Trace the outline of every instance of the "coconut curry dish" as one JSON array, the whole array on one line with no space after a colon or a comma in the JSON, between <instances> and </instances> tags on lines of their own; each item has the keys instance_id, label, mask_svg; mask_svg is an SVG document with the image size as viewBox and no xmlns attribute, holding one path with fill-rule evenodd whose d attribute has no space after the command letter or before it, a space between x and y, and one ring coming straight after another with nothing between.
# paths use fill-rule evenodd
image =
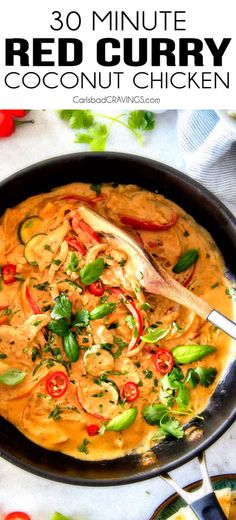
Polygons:
<instances>
[{"instance_id":1,"label":"coconut curry dish","mask_svg":"<svg viewBox=\"0 0 236 520\"><path fill-rule=\"evenodd\" d=\"M80 216L80 205L87 205L131 234L176 280L228 316L232 318L233 310L230 288L224 276L223 260L211 236L181 208L161 195L146 191L133 185L91 185L84 183L74 183L45 194L34 196L5 212L1 219L0 230L0 414L32 441L45 448L61 452L82 460L105 460L117 458L132 453L143 453L167 437L181 439L185 434L186 424L204 410L227 365L230 353L231 341L225 334L184 307L164 297L146 293L141 286L142 273L134 277L131 257L116 242L100 236Z\"/></svg>"}]
</instances>

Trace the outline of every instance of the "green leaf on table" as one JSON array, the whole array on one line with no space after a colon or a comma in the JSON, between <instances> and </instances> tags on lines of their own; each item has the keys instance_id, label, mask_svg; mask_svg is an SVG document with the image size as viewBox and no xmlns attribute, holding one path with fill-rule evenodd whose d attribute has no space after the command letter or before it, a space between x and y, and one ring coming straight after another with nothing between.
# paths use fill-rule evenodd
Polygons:
<instances>
[{"instance_id":1,"label":"green leaf on table","mask_svg":"<svg viewBox=\"0 0 236 520\"><path fill-rule=\"evenodd\" d=\"M155 121L153 112L149 111L139 110L134 110L136 111L131 111L128 118L128 125L131 130L138 129L145 131L148 131L154 129L155 125Z\"/></svg>"}]
</instances>

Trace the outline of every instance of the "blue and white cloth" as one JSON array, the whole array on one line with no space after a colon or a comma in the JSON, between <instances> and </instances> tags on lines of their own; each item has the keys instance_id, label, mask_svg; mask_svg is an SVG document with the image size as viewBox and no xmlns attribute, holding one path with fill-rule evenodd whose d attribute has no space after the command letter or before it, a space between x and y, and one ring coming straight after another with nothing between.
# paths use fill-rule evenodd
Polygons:
<instances>
[{"instance_id":1,"label":"blue and white cloth","mask_svg":"<svg viewBox=\"0 0 236 520\"><path fill-rule=\"evenodd\" d=\"M219 118L216 112L212 110L185 110L179 111L178 118L178 132L179 140L182 152L185 159L187 173L193 178L202 184L212 192L234 212L236 208L236 130L234 133L226 122Z\"/></svg>"}]
</instances>

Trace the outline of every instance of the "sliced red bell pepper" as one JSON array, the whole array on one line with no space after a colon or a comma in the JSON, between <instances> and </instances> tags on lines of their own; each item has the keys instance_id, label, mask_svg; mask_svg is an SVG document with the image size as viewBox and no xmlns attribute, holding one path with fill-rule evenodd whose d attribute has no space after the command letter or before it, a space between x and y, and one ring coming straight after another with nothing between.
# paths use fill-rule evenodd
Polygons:
<instances>
[{"instance_id":1,"label":"sliced red bell pepper","mask_svg":"<svg viewBox=\"0 0 236 520\"><path fill-rule=\"evenodd\" d=\"M94 242L99 243L101 242L100 238L94 230L85 222L80 218L79 214L75 214L72 219L72 227L76 234L77 233L79 229L80 230L84 231Z\"/></svg>"},{"instance_id":2,"label":"sliced red bell pepper","mask_svg":"<svg viewBox=\"0 0 236 520\"><path fill-rule=\"evenodd\" d=\"M32 296L31 296L28 288L27 286L25 292L26 298L34 314L40 314L41 312L41 311L38 306L36 302Z\"/></svg>"},{"instance_id":3,"label":"sliced red bell pepper","mask_svg":"<svg viewBox=\"0 0 236 520\"><path fill-rule=\"evenodd\" d=\"M143 323L142 316L139 310L136 306L132 299L130 297L126 297L123 291L120 289L116 287L109 287L109 289L113 294L122 298L123 302L126 306L129 311L133 316L135 320L137 326L137 330L138 334L137 335L133 334L133 335L130 342L128 346L128 351L132 350L135 347L141 336L143 331Z\"/></svg>"},{"instance_id":4,"label":"sliced red bell pepper","mask_svg":"<svg viewBox=\"0 0 236 520\"><path fill-rule=\"evenodd\" d=\"M65 237L65 239L68 244L68 245L72 247L78 251L83 255L87 254L86 253L86 250L84 246L74 237Z\"/></svg>"},{"instance_id":5,"label":"sliced red bell pepper","mask_svg":"<svg viewBox=\"0 0 236 520\"><path fill-rule=\"evenodd\" d=\"M0 319L0 325L2 325L8 323L9 320L9 316L5 315L3 316L1 316Z\"/></svg>"},{"instance_id":6,"label":"sliced red bell pepper","mask_svg":"<svg viewBox=\"0 0 236 520\"><path fill-rule=\"evenodd\" d=\"M192 267L192 269L188 277L182 285L185 287L188 287L190 283L191 282L195 272L196 268L196 262Z\"/></svg>"},{"instance_id":7,"label":"sliced red bell pepper","mask_svg":"<svg viewBox=\"0 0 236 520\"><path fill-rule=\"evenodd\" d=\"M177 213L173 212L172 217L170 221L164 224L162 224L150 221L142 220L137 219L130 216L120 215L119 216L121 223L135 229L138 229L150 231L162 231L167 230L173 226L177 221L178 217Z\"/></svg>"},{"instance_id":8,"label":"sliced red bell pepper","mask_svg":"<svg viewBox=\"0 0 236 520\"><path fill-rule=\"evenodd\" d=\"M14 264L10 264L10 263L3 266L2 267L2 277L5 284L10 284L16 281L15 274L16 276L16 265Z\"/></svg>"},{"instance_id":9,"label":"sliced red bell pepper","mask_svg":"<svg viewBox=\"0 0 236 520\"><path fill-rule=\"evenodd\" d=\"M69 195L65 195L57 197L60 200L74 200L94 206L99 202L100 202L106 199L104 195L100 195L96 197L88 197L80 195L67 194Z\"/></svg>"}]
</instances>

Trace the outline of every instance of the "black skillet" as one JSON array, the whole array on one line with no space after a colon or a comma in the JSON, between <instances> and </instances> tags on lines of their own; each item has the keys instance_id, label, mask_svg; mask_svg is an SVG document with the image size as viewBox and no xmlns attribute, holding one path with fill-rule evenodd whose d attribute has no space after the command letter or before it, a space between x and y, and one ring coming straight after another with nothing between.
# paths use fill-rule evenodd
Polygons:
<instances>
[{"instance_id":1,"label":"black skillet","mask_svg":"<svg viewBox=\"0 0 236 520\"><path fill-rule=\"evenodd\" d=\"M209 231L223 254L228 274L232 278L236 277L236 220L218 199L196 182L170 167L149 159L126 154L107 153L81 153L56 157L33 165L8 178L0 183L0 215L8 208L15 205L28 197L71 182L80 181L91 183L108 182L128 184L134 183L151 191L158 191L181 206ZM205 419L201 425L205 434L201 439L190 442L186 440L167 440L155 450L159 461L148 467L141 465L138 456L132 455L113 461L92 463L79 461L64 455L41 448L28 440L4 419L0 419L0 454L6 459L16 465L39 476L70 484L100 486L132 483L151 478L174 469L187 462L207 448L221 436L232 423L235 417L236 385L236 361L230 365L224 381L220 383L204 415Z\"/></svg>"}]
</instances>

